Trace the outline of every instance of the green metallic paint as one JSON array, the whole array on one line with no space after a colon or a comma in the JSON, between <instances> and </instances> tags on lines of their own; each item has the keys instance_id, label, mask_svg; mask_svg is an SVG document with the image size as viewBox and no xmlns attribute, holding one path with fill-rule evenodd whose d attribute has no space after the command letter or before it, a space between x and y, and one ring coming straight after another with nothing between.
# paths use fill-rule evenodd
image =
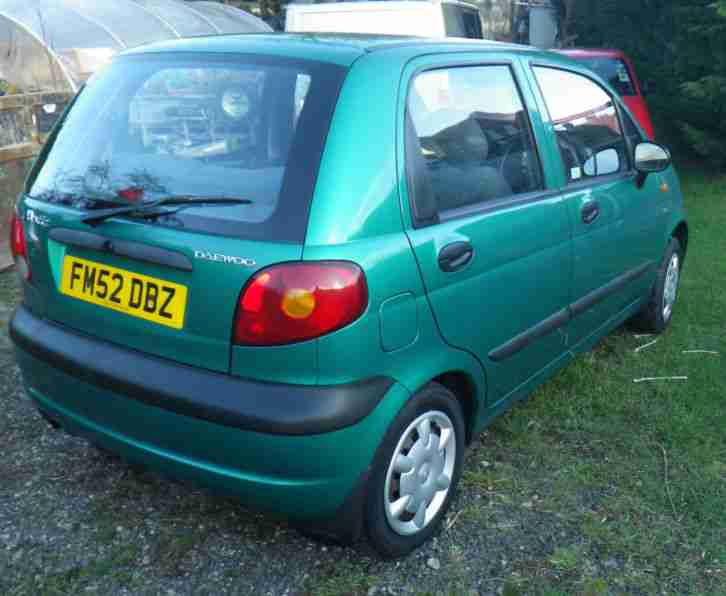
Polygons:
<instances>
[{"instance_id":1,"label":"green metallic paint","mask_svg":"<svg viewBox=\"0 0 726 596\"><path fill-rule=\"evenodd\" d=\"M229 372L231 328L240 291L255 269L195 258L195 250L255 259L258 267L284 261L298 260L302 252L301 245L262 243L150 225L136 221L118 219L101 224L94 231L112 239L131 240L185 254L193 262L193 271L187 272L104 253L72 247L65 247L47 238L48 227L34 226L33 235L39 239L29 245L33 274L33 284L41 294L45 316L70 327L139 350L188 364L222 372ZM62 295L58 290L64 254L72 255L186 285L189 290L184 330L175 330ZM26 208L34 208L48 218L51 226L87 231L91 228L81 223L76 210L28 199L24 203Z\"/></svg>"},{"instance_id":2,"label":"green metallic paint","mask_svg":"<svg viewBox=\"0 0 726 596\"><path fill-rule=\"evenodd\" d=\"M306 385L316 385L318 380L317 339L289 345L260 347L232 345L231 374L246 378L279 383Z\"/></svg>"},{"instance_id":3,"label":"green metallic paint","mask_svg":"<svg viewBox=\"0 0 726 596\"><path fill-rule=\"evenodd\" d=\"M320 168L306 236L306 252L308 246L341 244L362 238L401 232L401 215L397 200L396 165L392 157L396 152L395 105L390 102L376 99L396 97L401 72L396 61L391 60L388 51L368 55L354 64L346 77L331 124Z\"/></svg>"},{"instance_id":4,"label":"green metallic paint","mask_svg":"<svg viewBox=\"0 0 726 596\"><path fill-rule=\"evenodd\" d=\"M416 341L418 334L418 310L416 300L412 293L408 292L391 297L383 302L379 310L381 342L382 349L386 352L392 352L406 347Z\"/></svg>"},{"instance_id":5,"label":"green metallic paint","mask_svg":"<svg viewBox=\"0 0 726 596\"><path fill-rule=\"evenodd\" d=\"M394 385L371 414L358 424L332 433L307 436L284 436L247 432L172 413L92 387L47 366L19 350L17 356L31 396L48 412L59 419L65 428L90 437L102 445L135 461L240 497L251 505L295 516L310 517L329 515L335 512L353 487L361 472L369 466L378 445L380 429L387 427L410 395L401 385Z\"/></svg>"},{"instance_id":6,"label":"green metallic paint","mask_svg":"<svg viewBox=\"0 0 726 596\"><path fill-rule=\"evenodd\" d=\"M484 383L481 368L477 361L464 351L449 349L442 341L428 305L416 264L405 234L399 234L329 246L305 246L305 260L320 260L336 258L357 262L365 272L369 291L369 305L362 317L352 324L331 334L318 338L319 384L337 384L377 375L390 376L413 392L436 376L451 370L464 370L476 384L479 396L484 396ZM380 316L381 306L390 298L405 293L415 297L418 316L418 334L414 341L396 351L386 353L382 347Z\"/></svg>"},{"instance_id":7,"label":"green metallic paint","mask_svg":"<svg viewBox=\"0 0 726 596\"><path fill-rule=\"evenodd\" d=\"M571 259L568 216L561 197L555 196L525 203L514 203L492 210L461 217L432 226L407 231L425 283L429 300L442 335L449 344L469 352L485 366L490 391L488 405L492 406L566 351L564 335L556 332L546 336L507 360L496 363L488 361L487 354L511 339L558 312L568 300ZM401 83L397 126L402 139L407 91L410 82L420 70L441 67L509 63L516 78L521 81L523 77L519 64L507 55L493 52L484 57L479 54L445 54L412 60L406 67ZM467 267L455 273L444 273L438 268L437 255L445 245L461 241L469 242L474 248L474 257ZM406 183L403 171L399 171L403 202L408 207ZM521 84L524 104L532 103L527 88ZM405 154L399 146L398 168L403 169ZM539 124L533 115L535 126Z\"/></svg>"},{"instance_id":8,"label":"green metallic paint","mask_svg":"<svg viewBox=\"0 0 726 596\"><path fill-rule=\"evenodd\" d=\"M503 363L490 362L488 352L529 329L635 262L659 259L675 227L685 219L674 169L649 177L641 190L632 179L611 180L596 190L605 210L603 221L587 232L576 224L578 210L593 189L565 189L564 172L547 113L531 73L530 61L547 61L582 73L582 66L566 58L504 44L312 35L250 35L182 40L153 45L129 52L190 52L259 53L326 61L350 67L333 117L310 210L304 246L256 242L188 232L123 220L107 221L95 232L178 251L193 259L194 271L188 273L99 253L88 254L47 240L47 229L29 224L33 285L25 284L24 303L35 313L108 340L188 364L260 380L304 385L345 383L383 374L397 381L370 415L358 424L333 433L289 438L239 431L158 409L82 383L18 350L18 360L31 396L70 430L84 434L128 458L241 497L249 504L299 517L329 516L340 506L369 464L388 426L415 391L446 372L464 375L472 388L469 427L474 433L573 359L573 353L585 349L638 310L652 281L651 276L589 319L546 336ZM407 194L403 134L406 95L409 81L421 67L491 63L509 63L519 85L536 138L545 183L542 194L426 228L413 229ZM301 260L349 260L362 266L369 289L369 307L358 320L343 329L308 342L267 348L231 346L232 323L240 291L253 272L272 263ZM58 295L59 267L66 252L186 284L192 289L185 330L176 332ZM476 247L473 261L461 272L446 275L437 268L437 252L448 243L467 239ZM36 208L49 218L51 225L83 230L76 211L26 199L19 208ZM194 259L194 249L255 259L257 266L250 269ZM667 194L659 191L662 180L671 187Z\"/></svg>"},{"instance_id":9,"label":"green metallic paint","mask_svg":"<svg viewBox=\"0 0 726 596\"><path fill-rule=\"evenodd\" d=\"M650 272L635 279L622 291L616 293L572 320L567 329L569 345L576 346L588 338L602 338L601 328L607 328L609 320L615 318L634 301L647 294L655 280L655 271L667 244L663 239L664 234L670 237L675 226L669 226L667 220L672 213L679 221L683 219L682 204L660 191L662 177L677 178L672 167L666 174L648 176L640 187L634 171L587 183L567 185L565 170L555 139L554 128L549 118L545 102L533 73L533 66L563 67L596 80L608 91L621 111L630 112L618 95L601 79L580 64L553 54L521 56L520 61L529 75L532 97L542 118L543 133L540 137L547 148L542 154L545 162L545 168L555 175L556 187L560 188L568 209L571 229L573 262L571 286L571 301L575 302L584 295L603 286L625 272L647 263L655 265ZM590 201L598 201L601 214L593 224L582 223L581 208Z\"/></svg>"}]
</instances>

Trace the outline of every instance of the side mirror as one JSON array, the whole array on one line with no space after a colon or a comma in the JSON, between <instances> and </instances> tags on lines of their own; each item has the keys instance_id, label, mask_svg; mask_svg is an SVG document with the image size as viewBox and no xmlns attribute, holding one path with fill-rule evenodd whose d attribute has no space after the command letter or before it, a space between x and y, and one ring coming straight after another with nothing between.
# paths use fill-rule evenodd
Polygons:
<instances>
[{"instance_id":1,"label":"side mirror","mask_svg":"<svg viewBox=\"0 0 726 596\"><path fill-rule=\"evenodd\" d=\"M617 152L613 147L599 152L590 157L583 165L583 171L585 175L589 177L609 175L620 171L620 158Z\"/></svg>"},{"instance_id":2,"label":"side mirror","mask_svg":"<svg viewBox=\"0 0 726 596\"><path fill-rule=\"evenodd\" d=\"M649 142L642 142L635 147L635 169L642 174L646 174L661 172L667 169L671 164L671 156L669 151L664 146Z\"/></svg>"}]
</instances>

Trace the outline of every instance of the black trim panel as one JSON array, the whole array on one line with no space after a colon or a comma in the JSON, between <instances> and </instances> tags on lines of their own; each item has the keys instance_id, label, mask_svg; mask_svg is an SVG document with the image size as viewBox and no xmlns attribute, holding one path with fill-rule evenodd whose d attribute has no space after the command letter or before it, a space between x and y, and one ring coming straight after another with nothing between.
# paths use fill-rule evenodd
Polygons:
<instances>
[{"instance_id":1,"label":"black trim panel","mask_svg":"<svg viewBox=\"0 0 726 596\"><path fill-rule=\"evenodd\" d=\"M62 228L52 228L47 236L53 240L68 245L130 258L136 260L159 265L189 272L193 270L192 262L186 255L176 252L145 244L109 238L98 234L77 230Z\"/></svg>"},{"instance_id":2,"label":"black trim panel","mask_svg":"<svg viewBox=\"0 0 726 596\"><path fill-rule=\"evenodd\" d=\"M243 430L279 435L310 435L331 432L356 424L371 412L394 383L392 379L380 376L348 384L325 386L307 386L259 382L186 366L83 335L34 316L26 308L19 306L10 322L10 335L17 347L49 365L82 381L168 411Z\"/></svg>"},{"instance_id":3,"label":"black trim panel","mask_svg":"<svg viewBox=\"0 0 726 596\"><path fill-rule=\"evenodd\" d=\"M497 363L507 359L528 346L536 340L549 334L559 328L567 324L571 318L570 311L566 308L558 312L539 323L535 326L520 334L489 353L489 358Z\"/></svg>"},{"instance_id":4,"label":"black trim panel","mask_svg":"<svg viewBox=\"0 0 726 596\"><path fill-rule=\"evenodd\" d=\"M653 263L648 262L619 276L607 284L587 294L569 307L573 318L583 313L612 294L617 292L629 283L647 272L652 267Z\"/></svg>"},{"instance_id":5,"label":"black trim panel","mask_svg":"<svg viewBox=\"0 0 726 596\"><path fill-rule=\"evenodd\" d=\"M607 284L589 293L574 303L544 320L491 351L488 355L493 362L500 362L506 360L527 347L536 340L547 335L564 326L572 320L608 297L617 292L629 283L644 274L653 267L653 262L648 262L619 276Z\"/></svg>"}]
</instances>

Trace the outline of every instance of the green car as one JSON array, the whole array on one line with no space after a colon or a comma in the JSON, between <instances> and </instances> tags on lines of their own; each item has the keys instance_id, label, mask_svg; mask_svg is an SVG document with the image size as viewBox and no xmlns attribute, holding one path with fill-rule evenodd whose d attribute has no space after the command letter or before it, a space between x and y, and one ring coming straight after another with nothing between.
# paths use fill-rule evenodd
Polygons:
<instances>
[{"instance_id":1,"label":"green car","mask_svg":"<svg viewBox=\"0 0 726 596\"><path fill-rule=\"evenodd\" d=\"M49 423L131 460L229 494L254 507L285 514L296 526L315 535L350 540L365 536L383 556L403 556L432 535L446 513L460 478L465 447L485 425L615 328L630 319L655 334L671 321L688 237L679 183L667 150L650 142L615 92L591 72L564 57L517 46L486 42L385 37L280 34L198 38L158 44L125 53L89 81L58 123L29 176L12 225L12 249L25 291L10 328L27 392Z\"/></svg>"}]
</instances>

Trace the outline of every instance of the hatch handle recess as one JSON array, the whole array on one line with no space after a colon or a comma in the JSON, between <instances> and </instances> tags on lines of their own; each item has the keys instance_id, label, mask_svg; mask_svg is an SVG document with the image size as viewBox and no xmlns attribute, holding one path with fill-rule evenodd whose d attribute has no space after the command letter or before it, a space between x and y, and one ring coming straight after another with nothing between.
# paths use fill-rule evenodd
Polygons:
<instances>
[{"instance_id":1,"label":"hatch handle recess","mask_svg":"<svg viewBox=\"0 0 726 596\"><path fill-rule=\"evenodd\" d=\"M189 272L193 270L192 262L187 256L181 253L141 243L108 238L94 233L63 228L52 228L49 233L49 238L66 245L112 254L136 260Z\"/></svg>"}]
</instances>

